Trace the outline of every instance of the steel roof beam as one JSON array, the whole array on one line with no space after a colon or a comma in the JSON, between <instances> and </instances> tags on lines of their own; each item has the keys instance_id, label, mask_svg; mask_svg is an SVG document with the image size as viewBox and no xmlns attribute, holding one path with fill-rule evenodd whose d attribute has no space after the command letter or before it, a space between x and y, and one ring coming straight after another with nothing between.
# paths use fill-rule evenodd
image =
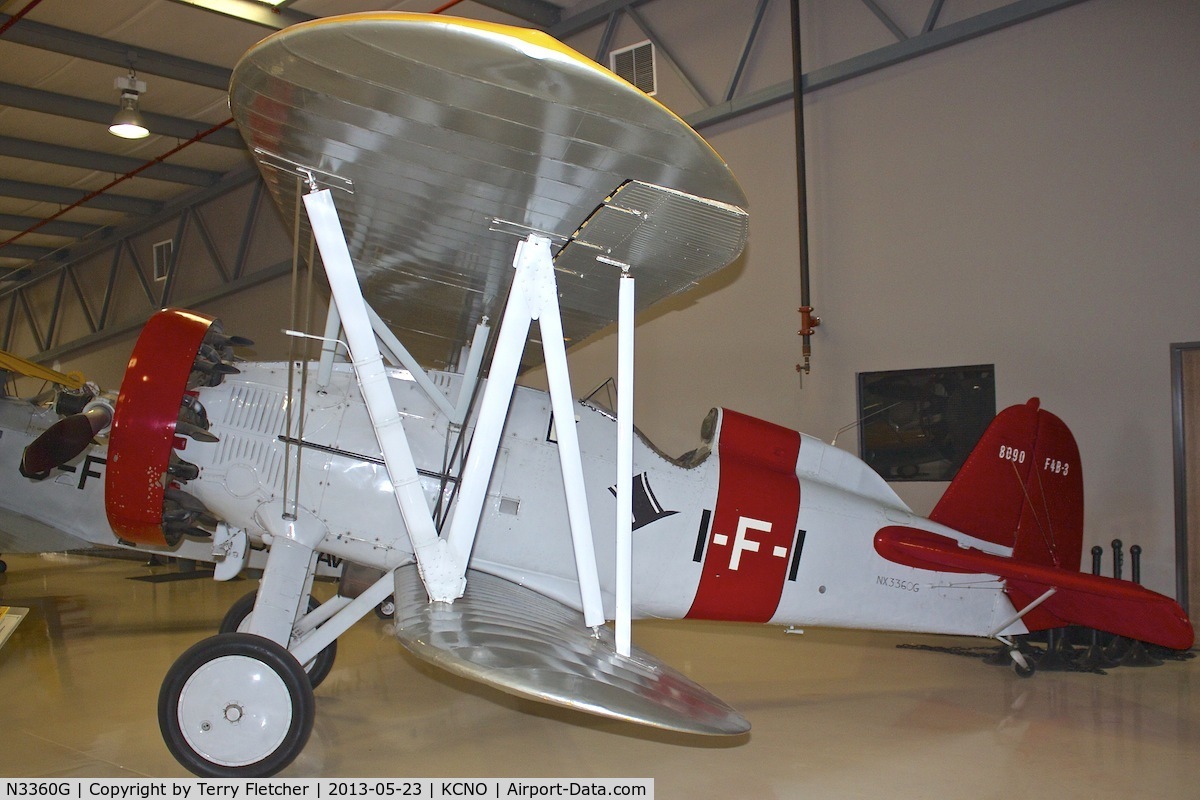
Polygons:
<instances>
[{"instance_id":1,"label":"steel roof beam","mask_svg":"<svg viewBox=\"0 0 1200 800\"><path fill-rule=\"evenodd\" d=\"M5 136L0 136L0 156L4 156L112 173L118 175L123 175L143 167L147 160ZM165 163L149 165L138 174L142 177L197 186L210 186L221 178L221 173L197 168Z\"/></svg>"},{"instance_id":2,"label":"steel roof beam","mask_svg":"<svg viewBox=\"0 0 1200 800\"><path fill-rule=\"evenodd\" d=\"M230 171L215 185L189 193L166 203L162 203L108 194L98 196L84 205L100 207L98 203L106 198L143 204L136 213L140 215L137 219L125 221L104 238L89 242L77 243L70 248L68 263L75 263L113 246L113 240L123 241L142 234L174 218L188 208L200 205L254 181L259 181L255 191L262 190L257 169L248 166ZM61 265L32 265L32 270L25 277L28 282L36 282ZM22 183L0 179L0 195L22 196L9 193L7 184ZM23 184L15 188L33 187L43 189L56 189L59 187L42 187L32 184ZM78 199L85 193L75 192L76 196L71 202ZM0 297L8 293L0 287ZM129 211L131 209L111 209ZM30 199L47 199L39 197Z\"/></svg>"},{"instance_id":3,"label":"steel roof beam","mask_svg":"<svg viewBox=\"0 0 1200 800\"><path fill-rule=\"evenodd\" d=\"M0 258L24 259L35 260L48 256L54 252L54 248L27 245L11 244L13 245L0 246Z\"/></svg>"},{"instance_id":4,"label":"steel roof beam","mask_svg":"<svg viewBox=\"0 0 1200 800\"><path fill-rule=\"evenodd\" d=\"M83 238L102 230L104 226L59 220L55 220L41 225L37 232L41 234L74 238ZM19 232L24 231L44 221L40 218L19 215L0 213L0 230Z\"/></svg>"},{"instance_id":5,"label":"steel roof beam","mask_svg":"<svg viewBox=\"0 0 1200 800\"><path fill-rule=\"evenodd\" d=\"M134 69L140 73L156 75L224 91L228 90L231 70L158 51L105 39L23 18L5 32L4 40L118 67L128 69L132 56ZM0 26L13 18L7 14L0 14Z\"/></svg>"},{"instance_id":6,"label":"steel roof beam","mask_svg":"<svg viewBox=\"0 0 1200 800\"><path fill-rule=\"evenodd\" d=\"M475 0L480 4L529 22L543 29L549 28L557 24L562 16L563 10L558 6L544 0Z\"/></svg>"},{"instance_id":7,"label":"steel roof beam","mask_svg":"<svg viewBox=\"0 0 1200 800\"><path fill-rule=\"evenodd\" d=\"M171 0L177 3L275 30L281 30L291 25L321 18L289 8L271 8L253 0ZM563 13L560 7L545 0L475 0L480 4L532 23L542 28L549 28L558 22Z\"/></svg>"},{"instance_id":8,"label":"steel roof beam","mask_svg":"<svg viewBox=\"0 0 1200 800\"><path fill-rule=\"evenodd\" d=\"M117 106L116 102L102 102L6 83L0 81L0 104L12 107L106 125L111 122ZM141 114L151 132L181 139L190 139L211 127L210 123L169 116L141 110ZM204 139L205 143L236 148L244 148L244 142L236 129L226 128L214 132Z\"/></svg>"},{"instance_id":9,"label":"steel roof beam","mask_svg":"<svg viewBox=\"0 0 1200 800\"><path fill-rule=\"evenodd\" d=\"M619 13L643 4L649 0L605 0L582 10L576 11L569 9L564 11L559 21L547 29L548 33L557 38L564 39L606 19L614 13Z\"/></svg>"},{"instance_id":10,"label":"steel roof beam","mask_svg":"<svg viewBox=\"0 0 1200 800\"><path fill-rule=\"evenodd\" d=\"M0 196L4 196L53 203L61 205L70 205L79 201L90 193L88 191L0 178ZM160 202L141 198L105 193L87 201L84 206L105 210L142 215L154 214L164 206Z\"/></svg>"},{"instance_id":11,"label":"steel roof beam","mask_svg":"<svg viewBox=\"0 0 1200 800\"><path fill-rule=\"evenodd\" d=\"M255 0L171 0L176 3L276 30L280 30L291 25L319 18L290 8L278 7L269 7Z\"/></svg>"},{"instance_id":12,"label":"steel roof beam","mask_svg":"<svg viewBox=\"0 0 1200 800\"><path fill-rule=\"evenodd\" d=\"M1087 1L1083 0L1019 0L1004 6L946 26L804 74L803 93L809 93L907 61ZM794 93L793 80L786 80L760 90L685 116L685 121L694 128L701 129L792 98Z\"/></svg>"}]
</instances>

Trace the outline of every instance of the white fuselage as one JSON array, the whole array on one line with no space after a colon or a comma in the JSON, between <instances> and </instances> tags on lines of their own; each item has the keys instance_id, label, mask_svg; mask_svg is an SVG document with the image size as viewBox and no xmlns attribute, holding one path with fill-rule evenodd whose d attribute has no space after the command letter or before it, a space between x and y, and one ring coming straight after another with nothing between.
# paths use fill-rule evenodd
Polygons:
<instances>
[{"instance_id":1,"label":"white fuselage","mask_svg":"<svg viewBox=\"0 0 1200 800\"><path fill-rule=\"evenodd\" d=\"M1001 555L1009 552L913 515L878 475L850 454L801 434L790 471L758 464L753 453L733 456L724 412L710 441L677 464L638 437L635 443L635 529L633 537L633 611L635 617L687 617L987 635L1014 615L1013 607L995 577L922 571L890 562L874 552L873 537L882 526L898 524L932 531ZM318 387L312 370L304 388L304 412L288 420L287 409L299 407L301 379L296 375L290 404L286 363L243 364L241 374L199 394L218 444L189 441L179 455L200 467L200 477L185 486L219 517L260 540L267 529L262 517L283 505L318 521L325 531L318 551L367 566L387 569L413 561L413 551L351 368L337 366L327 386ZM578 609L581 605L549 399L544 392L519 387L513 397L470 566L517 582ZM615 420L601 408L579 403L576 413L605 614L613 617L615 509ZM403 370L391 370L389 379L430 508L452 508L459 453L453 450L458 433ZM455 402L460 376L433 372L434 380ZM1009 632L1025 632L1019 621ZM304 445L287 447L286 438Z\"/></svg>"}]
</instances>

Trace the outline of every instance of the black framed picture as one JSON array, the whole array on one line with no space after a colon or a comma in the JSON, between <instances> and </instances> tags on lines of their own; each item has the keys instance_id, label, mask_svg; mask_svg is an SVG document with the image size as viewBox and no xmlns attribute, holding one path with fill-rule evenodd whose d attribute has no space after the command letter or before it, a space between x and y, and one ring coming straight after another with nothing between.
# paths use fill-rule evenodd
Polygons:
<instances>
[{"instance_id":1,"label":"black framed picture","mask_svg":"<svg viewBox=\"0 0 1200 800\"><path fill-rule=\"evenodd\" d=\"M996 413L994 364L858 373L858 392L860 457L888 481L947 481L952 479Z\"/></svg>"}]
</instances>

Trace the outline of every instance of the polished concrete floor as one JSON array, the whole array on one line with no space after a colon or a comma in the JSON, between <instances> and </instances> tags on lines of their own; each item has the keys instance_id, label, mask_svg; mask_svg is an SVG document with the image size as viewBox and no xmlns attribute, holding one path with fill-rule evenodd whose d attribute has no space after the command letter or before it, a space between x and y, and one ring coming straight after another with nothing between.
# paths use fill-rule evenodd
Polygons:
<instances>
[{"instance_id":1,"label":"polished concrete floor","mask_svg":"<svg viewBox=\"0 0 1200 800\"><path fill-rule=\"evenodd\" d=\"M529 703L440 673L408 657L372 615L342 637L334 670L317 692L317 719L307 748L282 776L511 777L653 777L660 798L1013 798L1180 798L1200 795L1200 659L1146 669L1118 668L1105 675L1040 672L1029 680L971 658L897 647L907 643L978 646L978 641L839 631L810 631L800 636L758 626L654 622L635 625L635 642L688 674L742 711L754 725L751 734L724 742L668 735ZM0 604L31 609L0 652L0 777L187 777L165 748L158 730L155 703L164 672L183 650L214 630L230 603L256 586L252 581L138 580L173 569L89 555L6 556L9 568L0 578Z\"/></svg>"}]
</instances>

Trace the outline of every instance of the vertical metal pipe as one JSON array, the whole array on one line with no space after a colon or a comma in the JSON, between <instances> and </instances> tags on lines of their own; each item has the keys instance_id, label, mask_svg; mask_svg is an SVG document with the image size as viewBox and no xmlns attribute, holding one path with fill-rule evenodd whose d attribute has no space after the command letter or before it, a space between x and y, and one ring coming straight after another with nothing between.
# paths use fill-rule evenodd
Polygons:
<instances>
[{"instance_id":1,"label":"vertical metal pipe","mask_svg":"<svg viewBox=\"0 0 1200 800\"><path fill-rule=\"evenodd\" d=\"M797 174L798 225L800 254L799 258L802 325L801 330L803 363L798 367L806 373L810 370L812 325L810 321L811 307L809 268L807 179L806 170L805 125L803 106L804 83L803 78L799 0L790 0L794 93L795 147Z\"/></svg>"},{"instance_id":2,"label":"vertical metal pipe","mask_svg":"<svg viewBox=\"0 0 1200 800\"><path fill-rule=\"evenodd\" d=\"M1184 389L1185 382L1184 351L1200 347L1198 344L1171 344L1172 409L1173 455L1175 518L1175 561L1176 599L1185 610L1189 609L1189 537L1188 496L1189 488L1187 480L1187 454L1185 423L1186 419Z\"/></svg>"},{"instance_id":3,"label":"vertical metal pipe","mask_svg":"<svg viewBox=\"0 0 1200 800\"><path fill-rule=\"evenodd\" d=\"M299 453L298 445L293 448L293 422L295 415L294 395L296 348L296 337L288 337L288 361L285 427L286 442L284 450L282 507L285 519L295 520L298 510L298 497L292 497L289 504L290 478L292 467L293 452ZM293 230L290 307L289 326L291 330L297 330L297 306L300 236L300 223L302 184L301 176L297 176L295 182L295 195L297 199L294 213Z\"/></svg>"}]
</instances>

